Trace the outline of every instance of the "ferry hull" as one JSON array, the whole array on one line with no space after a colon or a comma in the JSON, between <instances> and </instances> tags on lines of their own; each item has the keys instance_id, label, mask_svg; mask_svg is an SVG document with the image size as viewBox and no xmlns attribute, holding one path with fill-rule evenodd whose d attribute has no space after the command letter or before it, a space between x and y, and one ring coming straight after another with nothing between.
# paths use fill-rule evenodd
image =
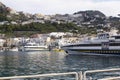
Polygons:
<instances>
[{"instance_id":1,"label":"ferry hull","mask_svg":"<svg viewBox=\"0 0 120 80\"><path fill-rule=\"evenodd\" d=\"M120 55L120 43L116 43L112 44L114 43L109 43L109 46L108 44L104 46L100 43L98 44L79 44L71 45L63 46L62 48L69 54L73 54L88 55Z\"/></svg>"},{"instance_id":2,"label":"ferry hull","mask_svg":"<svg viewBox=\"0 0 120 80\"><path fill-rule=\"evenodd\" d=\"M112 56L118 56L119 55L120 57L120 50L83 50L85 51L81 50L66 50L65 52L70 55L99 55Z\"/></svg>"}]
</instances>

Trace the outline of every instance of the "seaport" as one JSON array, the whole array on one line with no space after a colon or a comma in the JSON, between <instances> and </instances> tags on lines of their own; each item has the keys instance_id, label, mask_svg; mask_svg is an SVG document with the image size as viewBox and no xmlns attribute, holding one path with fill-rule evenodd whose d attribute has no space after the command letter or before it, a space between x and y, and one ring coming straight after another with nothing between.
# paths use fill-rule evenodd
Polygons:
<instances>
[{"instance_id":1,"label":"seaport","mask_svg":"<svg viewBox=\"0 0 120 80\"><path fill-rule=\"evenodd\" d=\"M96 37L92 36L92 39L89 39L90 36L82 35L74 36L74 34L70 33L57 32L53 32L48 34L35 34L30 37L9 38L9 39L2 38L0 41L1 41L1 45L0 50L1 48L0 55L0 64L1 69L0 80L7 80L5 79L14 80L22 80L31 79L38 80L36 79L43 80L93 80L95 79L100 80L119 80L119 71L120 71L119 67L120 65L118 61L119 61L119 41L118 36L119 38L119 34L116 34L117 30L113 29L108 35L108 32L103 33L99 33L100 37ZM72 54L77 54L72 56L70 52L66 50L70 50L74 49L76 51L80 50L80 51L76 53L72 51ZM117 49L114 45L114 49L110 48L111 44L117 44ZM100 46L101 48L96 47L95 43L96 44L101 44ZM107 44L103 46L101 43L105 43L103 42L108 43L109 41L109 45ZM83 46L89 44L89 46L85 46L85 50L84 49ZM86 50L89 50L92 49L90 53ZM93 43L95 46L93 49L92 47ZM98 48L99 50L100 51L94 51ZM82 50L81 49L81 45L83 45L82 48L84 50ZM110 51L110 49L115 50L116 51ZM109 35L110 34L113 36L109 37ZM81 51L83 51L87 51L85 53ZM103 54L105 55L100 55L99 53ZM108 55L104 54L108 52ZM98 54L96 55L91 55L93 54ZM109 54L112 53L113 55ZM79 46L79 48L76 47Z\"/></svg>"},{"instance_id":2,"label":"seaport","mask_svg":"<svg viewBox=\"0 0 120 80\"><path fill-rule=\"evenodd\" d=\"M5 79L14 80L24 80L28 79L41 80L87 80L95 80L93 79L102 80L119 80L119 71L120 71L119 67L120 65L118 61L120 56L115 54L119 54L119 41L118 36L120 35L115 33L118 31L113 29L111 33L112 34L116 34L111 36L113 37L112 38L107 35L110 35L106 32L107 33L102 33L102 36L98 37L99 38L93 37L96 39L92 39L92 40L88 38L86 40L86 37L90 37L84 35L74 36L74 34L70 33L57 32L53 32L49 34L35 34L30 37L26 37L12 38L6 39L2 38L0 41L1 41L1 45L0 50L1 48L0 55L0 64L1 69L0 80L7 80ZM80 48L81 42L83 46L83 41L85 41L84 45L88 45L90 46L84 48L87 49L83 51L86 51L92 49L92 51L93 51L88 55L88 53L83 55L83 53L79 52L77 52L77 55L71 55L71 53L65 51L68 50L72 50L68 47L70 46L77 51L76 49L81 49L73 46L79 45ZM102 49L103 52L99 51L94 51L96 48L92 48L90 45L97 44L101 44L100 47L102 46L104 47L98 49ZM115 51L108 51L111 50L110 45L117 44L117 48L114 46ZM105 54L103 53L105 49L105 53L109 53L106 51L111 52L107 55L101 55L98 53ZM108 43L108 41L110 41L108 46L107 44L104 46L100 43ZM93 53L94 52L98 55L93 55L91 53ZM72 54L76 54L75 52L72 52ZM68 48L63 48L67 46ZM113 55L109 54L111 53L115 55ZM114 38L117 37L117 39Z\"/></svg>"},{"instance_id":3,"label":"seaport","mask_svg":"<svg viewBox=\"0 0 120 80\"><path fill-rule=\"evenodd\" d=\"M5 0L1 0L0 3L0 80L120 80L120 23L120 1L118 0L60 0Z\"/></svg>"},{"instance_id":4,"label":"seaport","mask_svg":"<svg viewBox=\"0 0 120 80\"><path fill-rule=\"evenodd\" d=\"M88 36L76 34L78 36L75 36L75 34L67 32L66 33L62 32L52 32L48 34L35 34L30 36L32 37L26 37L12 38L4 39L4 38L0 40L1 44L0 49L2 51L47 51L45 50L49 51L54 50L58 51L63 50L67 53L70 54L79 54L97 55L111 55L111 54L115 55L119 55L120 51L119 52L120 44L120 35L116 33L119 31L115 29L113 29L109 32L101 31L100 30L96 36ZM85 37L82 37L83 36Z\"/></svg>"},{"instance_id":5,"label":"seaport","mask_svg":"<svg viewBox=\"0 0 120 80\"><path fill-rule=\"evenodd\" d=\"M53 50L57 50L61 49L61 47L63 43L62 38L65 36L70 36L67 38L64 39L66 39L66 42L68 38L69 39L71 36L71 39L72 39L72 35L74 34L67 32L66 33L60 32L51 32L53 33L45 34L36 34L32 35L29 37L23 37L9 38L5 39L5 37L1 38L0 43L1 43L0 46L0 51L39 51L50 50L48 51ZM72 40L68 40L69 43L70 42L74 40L75 39L74 38L73 36L73 40ZM76 40L78 38L76 37L75 37Z\"/></svg>"}]
</instances>

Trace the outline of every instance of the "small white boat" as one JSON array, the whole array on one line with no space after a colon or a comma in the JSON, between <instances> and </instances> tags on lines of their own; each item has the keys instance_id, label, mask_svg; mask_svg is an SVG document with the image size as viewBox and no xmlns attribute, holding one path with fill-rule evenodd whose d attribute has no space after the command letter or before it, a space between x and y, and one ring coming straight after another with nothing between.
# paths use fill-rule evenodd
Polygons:
<instances>
[{"instance_id":1,"label":"small white boat","mask_svg":"<svg viewBox=\"0 0 120 80\"><path fill-rule=\"evenodd\" d=\"M34 42L30 42L26 43L27 44L23 47L23 51L35 51L48 50L48 46L46 45L41 44Z\"/></svg>"},{"instance_id":2,"label":"small white boat","mask_svg":"<svg viewBox=\"0 0 120 80\"><path fill-rule=\"evenodd\" d=\"M18 47L14 47L10 49L8 50L10 51L19 51Z\"/></svg>"}]
</instances>

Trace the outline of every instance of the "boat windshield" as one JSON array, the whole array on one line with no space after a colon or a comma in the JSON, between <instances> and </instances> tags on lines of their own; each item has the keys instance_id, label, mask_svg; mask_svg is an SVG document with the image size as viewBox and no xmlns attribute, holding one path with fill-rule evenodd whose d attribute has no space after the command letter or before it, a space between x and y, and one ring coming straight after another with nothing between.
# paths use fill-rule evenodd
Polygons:
<instances>
[{"instance_id":1,"label":"boat windshield","mask_svg":"<svg viewBox=\"0 0 120 80\"><path fill-rule=\"evenodd\" d=\"M107 33L100 33L102 34L98 34L98 38L101 39L105 39L109 38L109 34Z\"/></svg>"}]
</instances>

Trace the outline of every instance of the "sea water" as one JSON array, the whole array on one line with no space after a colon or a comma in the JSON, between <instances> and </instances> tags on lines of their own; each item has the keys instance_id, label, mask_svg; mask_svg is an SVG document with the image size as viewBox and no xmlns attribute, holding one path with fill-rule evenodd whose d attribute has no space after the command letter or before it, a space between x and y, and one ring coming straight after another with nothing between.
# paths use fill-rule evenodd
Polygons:
<instances>
[{"instance_id":1,"label":"sea water","mask_svg":"<svg viewBox=\"0 0 120 80\"><path fill-rule=\"evenodd\" d=\"M71 72L75 72L91 70L101 69L118 68L120 67L120 56L96 56L74 55L68 55L64 52L43 51L39 51L37 52L0 52L0 77L17 76L29 75L42 74L56 73Z\"/></svg>"}]
</instances>

